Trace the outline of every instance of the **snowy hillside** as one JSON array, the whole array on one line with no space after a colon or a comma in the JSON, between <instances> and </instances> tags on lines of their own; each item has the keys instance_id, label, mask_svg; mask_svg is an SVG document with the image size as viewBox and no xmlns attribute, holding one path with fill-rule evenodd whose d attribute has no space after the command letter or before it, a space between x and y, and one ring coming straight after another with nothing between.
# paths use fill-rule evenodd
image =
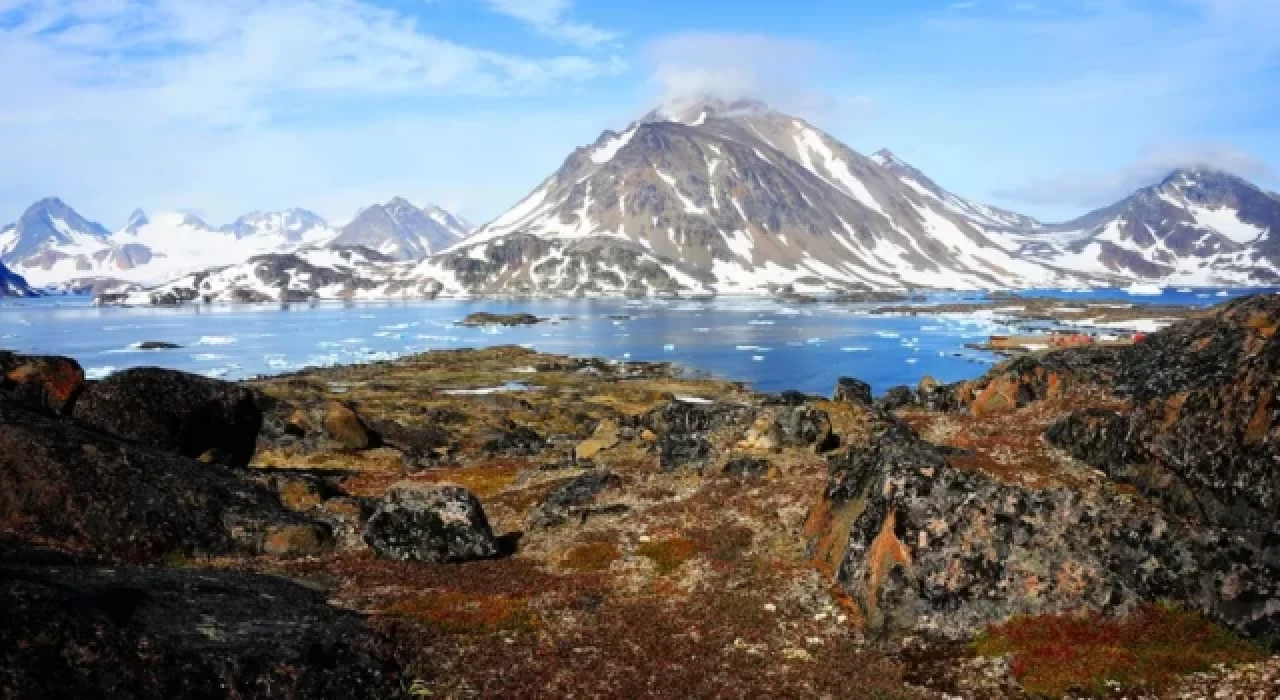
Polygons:
<instances>
[{"instance_id":1,"label":"snowy hillside","mask_svg":"<svg viewBox=\"0 0 1280 700\"><path fill-rule=\"evenodd\" d=\"M626 290L639 273L652 283L658 276L643 264L659 267L682 292L761 293L787 285L810 290L881 289L916 287L1006 288L1106 282L1013 255L1007 243L990 239L985 228L998 218L1001 225L1020 225L1024 218L992 208L982 208L928 189L927 177L912 185L903 181L900 162L865 158L803 121L772 110L757 102L724 103L712 100L685 105L678 111L655 111L620 133L606 131L592 146L575 150L561 168L516 206L429 262L433 269L461 273L457 281L474 293L586 294L602 287Z\"/></svg>"}]
</instances>

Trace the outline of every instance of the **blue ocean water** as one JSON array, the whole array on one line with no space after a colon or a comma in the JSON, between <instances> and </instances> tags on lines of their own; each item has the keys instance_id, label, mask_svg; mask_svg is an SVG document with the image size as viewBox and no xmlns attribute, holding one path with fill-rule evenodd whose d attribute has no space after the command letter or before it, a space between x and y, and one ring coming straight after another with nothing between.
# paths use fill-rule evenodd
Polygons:
<instances>
[{"instance_id":1,"label":"blue ocean water","mask_svg":"<svg viewBox=\"0 0 1280 700\"><path fill-rule=\"evenodd\" d=\"M866 304L785 304L763 299L719 299L711 301L623 300L436 301L297 305L189 306L174 308L95 307L82 297L53 297L0 302L0 348L21 352L68 355L77 359L93 378L134 366L161 366L231 379L290 371L306 367L374 361L432 349L517 344L552 353L650 361L665 360L720 377L748 382L761 392L788 389L827 394L841 375L859 377L879 392L898 384L914 385L926 374L946 382L977 376L999 358L963 346L1012 329L987 314L963 315L869 316ZM454 324L466 314L477 311L534 313L554 321L529 327L473 329ZM1136 303L1165 302L1177 297L1110 295L1092 292L1063 294L1071 299L1122 299ZM159 340L182 345L180 349L139 350L136 343ZM1224 302L1213 290L1207 297L1175 292L1191 304ZM981 296L959 294L934 296L929 301L952 301Z\"/></svg>"}]
</instances>

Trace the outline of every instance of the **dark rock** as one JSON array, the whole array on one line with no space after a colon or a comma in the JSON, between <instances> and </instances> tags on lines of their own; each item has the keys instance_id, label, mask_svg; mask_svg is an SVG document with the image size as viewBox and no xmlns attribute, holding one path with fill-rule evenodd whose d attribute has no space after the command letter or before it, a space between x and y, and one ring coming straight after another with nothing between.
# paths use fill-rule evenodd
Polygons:
<instances>
[{"instance_id":1,"label":"dark rock","mask_svg":"<svg viewBox=\"0 0 1280 700\"><path fill-rule=\"evenodd\" d=\"M369 429L354 408L348 403L335 400L330 400L326 405L323 423L327 435L348 449L361 450L378 446L378 436Z\"/></svg>"},{"instance_id":2,"label":"dark rock","mask_svg":"<svg viewBox=\"0 0 1280 700\"><path fill-rule=\"evenodd\" d=\"M833 401L849 403L862 406L871 406L873 402L870 385L854 378L846 377L841 377L837 379L837 384L833 396Z\"/></svg>"},{"instance_id":3,"label":"dark rock","mask_svg":"<svg viewBox=\"0 0 1280 700\"><path fill-rule=\"evenodd\" d=\"M229 464L240 466L248 464L256 448L257 435L262 424L262 416L253 391L239 385L172 370L153 368L138 368L118 372L103 380L91 383L76 402L73 414L75 420L83 425L127 440L190 457L198 457L212 451Z\"/></svg>"},{"instance_id":4,"label":"dark rock","mask_svg":"<svg viewBox=\"0 0 1280 700\"><path fill-rule=\"evenodd\" d=\"M483 445L483 450L489 454L499 454L513 456L531 456L539 454L542 450L546 443L545 439L533 429L506 419L503 425L489 433Z\"/></svg>"},{"instance_id":5,"label":"dark rock","mask_svg":"<svg viewBox=\"0 0 1280 700\"><path fill-rule=\"evenodd\" d=\"M584 522L596 510L586 507L597 500L598 496L607 490L620 488L622 479L612 472L592 470L573 478L552 489L544 501L533 509L527 519L528 525L533 528L542 528L558 526L572 519L578 519Z\"/></svg>"},{"instance_id":6,"label":"dark rock","mask_svg":"<svg viewBox=\"0 0 1280 700\"><path fill-rule=\"evenodd\" d=\"M390 559L439 563L491 558L499 554L499 548L480 503L470 492L459 486L404 482L392 488L366 525L364 540L379 557Z\"/></svg>"},{"instance_id":7,"label":"dark rock","mask_svg":"<svg viewBox=\"0 0 1280 700\"><path fill-rule=\"evenodd\" d=\"M1046 429L1045 437L1051 444L1064 449L1075 458L1111 473L1124 468L1135 456L1130 442L1131 428L1128 416L1115 411L1100 409L1086 409L1074 412L1053 423Z\"/></svg>"},{"instance_id":8,"label":"dark rock","mask_svg":"<svg viewBox=\"0 0 1280 700\"><path fill-rule=\"evenodd\" d=\"M497 314L489 312L475 312L468 315L458 323L458 325L472 327L495 325L508 326L533 325L547 320L528 313Z\"/></svg>"},{"instance_id":9,"label":"dark rock","mask_svg":"<svg viewBox=\"0 0 1280 700\"><path fill-rule=\"evenodd\" d=\"M279 525L314 527L317 542L327 540L327 528L286 510L272 493L225 467L210 465L89 431L70 423L0 401L0 522L5 522L11 535L89 554L107 561L154 562L169 556L261 551L268 533Z\"/></svg>"},{"instance_id":10,"label":"dark rock","mask_svg":"<svg viewBox=\"0 0 1280 700\"><path fill-rule=\"evenodd\" d=\"M651 412L645 417L655 435L660 467L666 471L685 468L701 471L707 467L714 457L715 451L711 438L714 433L747 423L754 410L749 407L719 403L706 403L674 400Z\"/></svg>"},{"instance_id":11,"label":"dark rock","mask_svg":"<svg viewBox=\"0 0 1280 700\"><path fill-rule=\"evenodd\" d=\"M758 478L767 475L772 466L767 459L753 457L734 457L727 462L724 468L725 473L735 476L747 478Z\"/></svg>"},{"instance_id":12,"label":"dark rock","mask_svg":"<svg viewBox=\"0 0 1280 700\"><path fill-rule=\"evenodd\" d=\"M6 619L0 627L0 687L8 698L369 698L397 697L402 690L401 673L385 640L371 631L359 615L326 605L324 594L273 576L182 568L110 569L0 563L0 604Z\"/></svg>"},{"instance_id":13,"label":"dark rock","mask_svg":"<svg viewBox=\"0 0 1280 700\"><path fill-rule=\"evenodd\" d=\"M837 448L840 439L833 433L829 416L826 412L809 406L802 405L777 409L776 420L783 445L813 446L815 451L823 452Z\"/></svg>"},{"instance_id":14,"label":"dark rock","mask_svg":"<svg viewBox=\"0 0 1280 700\"><path fill-rule=\"evenodd\" d=\"M432 424L414 425L406 425L397 421L371 419L365 422L370 429L376 433L381 444L392 447L411 457L418 459L434 459L448 454L456 448L456 441L448 430Z\"/></svg>"},{"instance_id":15,"label":"dark rock","mask_svg":"<svg viewBox=\"0 0 1280 700\"><path fill-rule=\"evenodd\" d=\"M145 350L172 349L178 349L182 347L181 345L164 341L145 341L138 344L138 349Z\"/></svg>"},{"instance_id":16,"label":"dark rock","mask_svg":"<svg viewBox=\"0 0 1280 700\"><path fill-rule=\"evenodd\" d=\"M917 404L918 396L908 386L895 386L886 391L880 399L876 400L875 405L887 411L893 411Z\"/></svg>"},{"instance_id":17,"label":"dark rock","mask_svg":"<svg viewBox=\"0 0 1280 700\"><path fill-rule=\"evenodd\" d=\"M820 397L812 397L799 391L791 390L786 390L779 393L765 396L762 401L762 405L769 406L799 406L823 399Z\"/></svg>"},{"instance_id":18,"label":"dark rock","mask_svg":"<svg viewBox=\"0 0 1280 700\"><path fill-rule=\"evenodd\" d=\"M1104 487L1027 488L950 466L947 452L924 442L902 424L891 423L866 447L845 450L829 458L831 476L822 502L809 514L810 554L826 565L860 609L871 635L887 637L920 634L959 641L1014 615L1037 615L1091 609L1120 614L1143 602L1171 600L1205 612L1243 633L1267 636L1280 631L1280 613L1273 604L1280 541L1264 532L1229 532L1168 516L1133 498Z\"/></svg>"},{"instance_id":19,"label":"dark rock","mask_svg":"<svg viewBox=\"0 0 1280 700\"><path fill-rule=\"evenodd\" d=\"M52 356L26 356L0 351L0 399L8 399L57 414L64 415L70 412L74 402L84 389L85 379L81 366L74 359Z\"/></svg>"}]
</instances>

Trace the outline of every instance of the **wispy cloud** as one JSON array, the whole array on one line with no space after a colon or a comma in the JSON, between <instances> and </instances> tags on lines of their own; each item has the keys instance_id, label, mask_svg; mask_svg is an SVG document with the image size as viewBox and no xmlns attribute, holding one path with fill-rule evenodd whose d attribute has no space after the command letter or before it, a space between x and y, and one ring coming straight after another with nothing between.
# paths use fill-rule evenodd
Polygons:
<instances>
[{"instance_id":1,"label":"wispy cloud","mask_svg":"<svg viewBox=\"0 0 1280 700\"><path fill-rule=\"evenodd\" d=\"M689 98L716 97L727 100L742 98L760 99L779 109L800 115L829 119L862 118L874 109L874 104L863 96L830 89L825 80L845 69L845 61L840 53L814 41L761 34L732 32L688 31L661 37L648 44L646 55L652 70L650 80L662 104L677 104Z\"/></svg>"},{"instance_id":2,"label":"wispy cloud","mask_svg":"<svg viewBox=\"0 0 1280 700\"><path fill-rule=\"evenodd\" d=\"M1225 171L1248 179L1271 179L1277 174L1263 159L1228 145L1206 143L1202 144L1166 144L1145 148L1133 162L1111 170L1070 172L1030 181L1013 189L998 191L995 195L1009 200L1037 206L1058 206L1065 205L1087 208L1116 201L1160 180L1179 168L1207 168Z\"/></svg>"},{"instance_id":3,"label":"wispy cloud","mask_svg":"<svg viewBox=\"0 0 1280 700\"><path fill-rule=\"evenodd\" d=\"M557 110L544 104L585 84L626 70L624 60L611 54L531 56L469 46L432 33L410 14L365 0L0 0L0 92L7 100L0 114L0 148L6 167L0 171L0 220L8 221L37 197L56 194L110 225L134 208L198 208L217 223L254 208L312 207L326 216L345 218L357 207L397 195L448 201L479 220L498 212L557 164L570 149L603 125L591 109ZM529 159L527 168L511 168L512 157Z\"/></svg>"},{"instance_id":4,"label":"wispy cloud","mask_svg":"<svg viewBox=\"0 0 1280 700\"><path fill-rule=\"evenodd\" d=\"M572 7L572 0L483 0L494 12L511 17L527 24L539 32L549 37L583 47L592 47L618 39L622 34L570 19L569 14Z\"/></svg>"},{"instance_id":5,"label":"wispy cloud","mask_svg":"<svg viewBox=\"0 0 1280 700\"><path fill-rule=\"evenodd\" d=\"M195 119L226 126L257 122L280 113L295 113L306 99L326 101L332 106L379 99L419 99L437 96L505 96L531 94L620 72L626 65L617 56L601 59L572 55L536 59L465 46L424 31L413 18L360 0L225 0L208 4L185 0L27 0L0 14L0 65L24 68L0 73L0 93L12 96L0 122L127 114L136 119Z\"/></svg>"}]
</instances>

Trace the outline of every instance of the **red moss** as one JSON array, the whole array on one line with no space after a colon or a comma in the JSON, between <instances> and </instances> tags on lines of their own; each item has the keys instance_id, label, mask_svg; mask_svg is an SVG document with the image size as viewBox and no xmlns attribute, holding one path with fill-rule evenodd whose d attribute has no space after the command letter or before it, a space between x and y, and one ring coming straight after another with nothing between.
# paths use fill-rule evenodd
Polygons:
<instances>
[{"instance_id":1,"label":"red moss","mask_svg":"<svg viewBox=\"0 0 1280 700\"><path fill-rule=\"evenodd\" d=\"M1012 672L1029 694L1047 697L1060 697L1069 692L1102 693L1111 689L1157 691L1167 687L1178 677L1222 664L1238 663L1260 659L1266 654L1196 614L1165 605L1147 605L1125 619L1107 619L1097 613L1016 618L987 631L973 643L978 654L987 656L1012 655Z\"/></svg>"}]
</instances>

